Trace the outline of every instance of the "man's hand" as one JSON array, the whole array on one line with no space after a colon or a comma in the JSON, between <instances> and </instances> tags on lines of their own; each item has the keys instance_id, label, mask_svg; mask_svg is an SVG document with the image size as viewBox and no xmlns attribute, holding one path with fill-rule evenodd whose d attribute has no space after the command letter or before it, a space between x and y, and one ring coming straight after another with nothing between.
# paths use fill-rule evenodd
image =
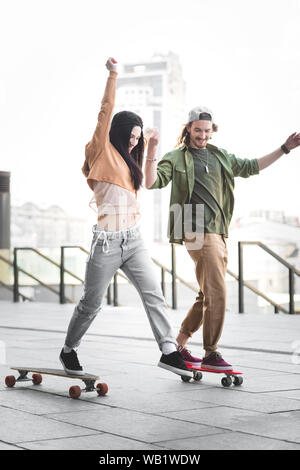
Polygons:
<instances>
[{"instance_id":1,"label":"man's hand","mask_svg":"<svg viewBox=\"0 0 300 470\"><path fill-rule=\"evenodd\" d=\"M154 129L147 129L145 132L146 139L148 140L148 157L150 157L151 158L155 156L156 151L159 141L159 132L157 128L152 128Z\"/></svg>"},{"instance_id":2,"label":"man's hand","mask_svg":"<svg viewBox=\"0 0 300 470\"><path fill-rule=\"evenodd\" d=\"M110 57L107 61L106 64L106 68L110 71L117 72L117 62L114 58Z\"/></svg>"},{"instance_id":3,"label":"man's hand","mask_svg":"<svg viewBox=\"0 0 300 470\"><path fill-rule=\"evenodd\" d=\"M288 138L285 142L285 146L289 149L287 150L291 150L299 146L300 144L300 133L296 133L296 132L294 133L288 137Z\"/></svg>"},{"instance_id":4,"label":"man's hand","mask_svg":"<svg viewBox=\"0 0 300 470\"><path fill-rule=\"evenodd\" d=\"M265 156L258 159L257 158L259 169L260 171L266 168L272 164L277 160L285 153L282 148L281 146L280 148L279 148L273 152ZM287 148L288 150L292 150L300 145L300 133L294 133L288 137L284 144Z\"/></svg>"}]
</instances>

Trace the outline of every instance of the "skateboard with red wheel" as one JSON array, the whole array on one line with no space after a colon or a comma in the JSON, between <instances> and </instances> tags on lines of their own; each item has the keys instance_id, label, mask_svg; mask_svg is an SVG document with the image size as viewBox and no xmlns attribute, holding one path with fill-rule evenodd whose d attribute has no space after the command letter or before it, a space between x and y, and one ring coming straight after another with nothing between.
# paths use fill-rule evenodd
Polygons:
<instances>
[{"instance_id":1,"label":"skateboard with red wheel","mask_svg":"<svg viewBox=\"0 0 300 470\"><path fill-rule=\"evenodd\" d=\"M231 370L221 370L205 369L200 367L196 367L189 365L186 366L193 371L193 378L195 381L199 381L203 378L203 373L210 373L223 374L226 376L221 379L221 384L225 387L231 387L232 383L236 386L242 385L243 381L242 372L235 371ZM182 381L189 382L192 378L185 376L181 376Z\"/></svg>"},{"instance_id":2,"label":"skateboard with red wheel","mask_svg":"<svg viewBox=\"0 0 300 470\"><path fill-rule=\"evenodd\" d=\"M101 378L93 374L75 375L67 374L64 370L56 369L37 368L27 367L11 367L12 370L16 370L19 372L19 376L17 378L13 375L5 377L5 383L7 387L13 387L16 383L23 382L31 381L35 385L41 384L42 380L42 375L51 375L56 376L81 380L85 384L85 388L82 389L80 386L76 385L69 387L69 396L74 399L79 398L82 392L89 392L96 391L99 396L104 396L108 391L108 387L106 383L99 383L95 386L96 381ZM31 378L28 377L28 372L33 373Z\"/></svg>"}]
</instances>

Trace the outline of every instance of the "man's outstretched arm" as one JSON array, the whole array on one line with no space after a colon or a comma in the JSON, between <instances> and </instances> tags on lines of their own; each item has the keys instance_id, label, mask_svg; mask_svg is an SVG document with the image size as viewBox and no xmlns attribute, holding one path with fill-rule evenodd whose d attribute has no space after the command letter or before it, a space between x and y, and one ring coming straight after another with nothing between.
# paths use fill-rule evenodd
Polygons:
<instances>
[{"instance_id":1,"label":"man's outstretched arm","mask_svg":"<svg viewBox=\"0 0 300 470\"><path fill-rule=\"evenodd\" d=\"M292 150L300 145L300 133L294 133L290 136L289 136L284 145L274 151L273 152L262 157L257 159L258 164L259 168L260 171L266 168L272 164L288 151Z\"/></svg>"}]
</instances>

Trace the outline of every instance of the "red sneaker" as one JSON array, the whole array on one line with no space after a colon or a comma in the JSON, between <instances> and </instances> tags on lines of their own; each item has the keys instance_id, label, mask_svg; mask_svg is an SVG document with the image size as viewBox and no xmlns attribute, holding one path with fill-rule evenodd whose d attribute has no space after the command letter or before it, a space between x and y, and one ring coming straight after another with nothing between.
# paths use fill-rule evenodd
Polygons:
<instances>
[{"instance_id":1,"label":"red sneaker","mask_svg":"<svg viewBox=\"0 0 300 470\"><path fill-rule=\"evenodd\" d=\"M216 370L227 371L233 370L232 365L228 363L223 359L221 354L219 352L213 351L207 357L203 358L201 366L204 369L209 369Z\"/></svg>"},{"instance_id":2,"label":"red sneaker","mask_svg":"<svg viewBox=\"0 0 300 470\"><path fill-rule=\"evenodd\" d=\"M179 346L178 350L186 364L187 365L194 367L201 367L202 361L202 359L197 357L192 356L190 351L185 348L181 346Z\"/></svg>"}]
</instances>

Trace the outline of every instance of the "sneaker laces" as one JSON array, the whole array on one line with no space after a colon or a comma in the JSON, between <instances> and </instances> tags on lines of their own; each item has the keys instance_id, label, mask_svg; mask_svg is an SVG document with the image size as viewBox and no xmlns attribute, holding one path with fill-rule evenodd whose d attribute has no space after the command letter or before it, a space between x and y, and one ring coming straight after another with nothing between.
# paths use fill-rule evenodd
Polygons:
<instances>
[{"instance_id":1,"label":"sneaker laces","mask_svg":"<svg viewBox=\"0 0 300 470\"><path fill-rule=\"evenodd\" d=\"M185 354L186 358L188 359L192 359L191 351L182 346L179 346L178 351L181 353Z\"/></svg>"},{"instance_id":2,"label":"sneaker laces","mask_svg":"<svg viewBox=\"0 0 300 470\"><path fill-rule=\"evenodd\" d=\"M71 351L72 357L72 361L74 362L74 366L80 368L81 366L79 362L77 354L75 350L73 350Z\"/></svg>"},{"instance_id":3,"label":"sneaker laces","mask_svg":"<svg viewBox=\"0 0 300 470\"><path fill-rule=\"evenodd\" d=\"M213 351L203 359L206 359L214 357L219 361L223 359L222 355L220 355L222 354L216 351Z\"/></svg>"}]
</instances>

